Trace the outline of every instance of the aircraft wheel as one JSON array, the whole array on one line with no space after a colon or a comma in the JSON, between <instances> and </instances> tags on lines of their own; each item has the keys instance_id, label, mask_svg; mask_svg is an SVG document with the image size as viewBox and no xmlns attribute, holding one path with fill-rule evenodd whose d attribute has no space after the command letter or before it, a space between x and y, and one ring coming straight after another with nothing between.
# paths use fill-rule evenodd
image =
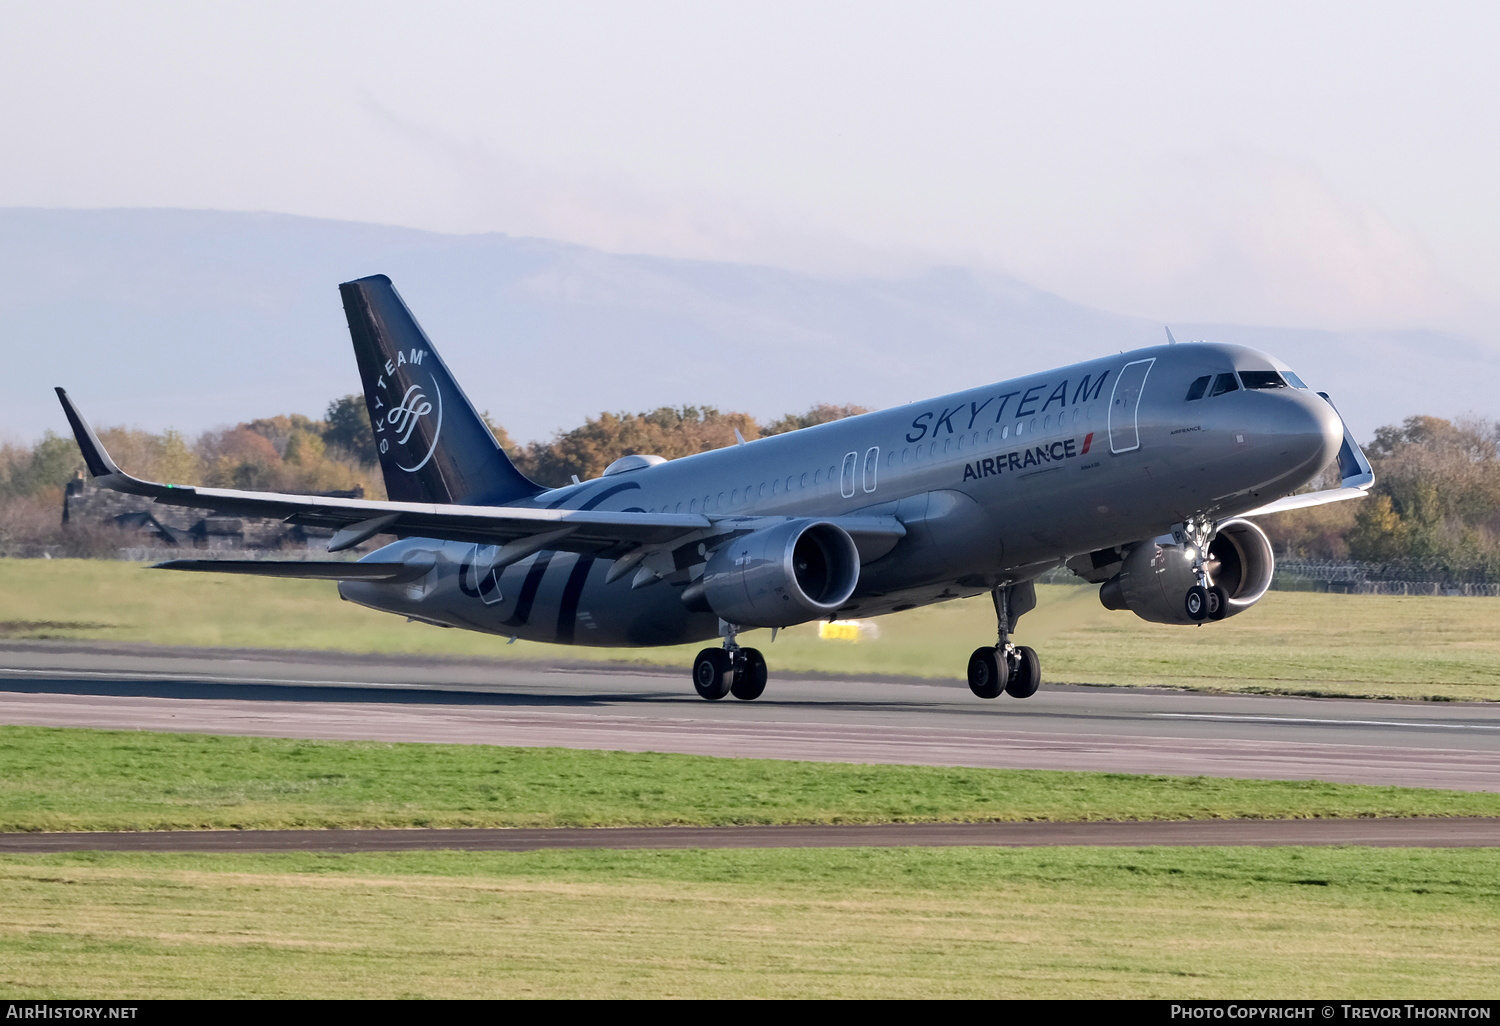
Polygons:
<instances>
[{"instance_id":1,"label":"aircraft wheel","mask_svg":"<svg viewBox=\"0 0 1500 1026\"><path fill-rule=\"evenodd\" d=\"M1027 698L1035 694L1041 683L1039 659L1033 648L1022 646L1014 650L1015 664L1010 675L1010 679L1005 688L1006 693L1015 698Z\"/></svg>"},{"instance_id":2,"label":"aircraft wheel","mask_svg":"<svg viewBox=\"0 0 1500 1026\"><path fill-rule=\"evenodd\" d=\"M721 699L730 692L735 677L732 658L728 652L722 649L705 649L699 653L694 663L693 676L695 689L700 696L708 701Z\"/></svg>"},{"instance_id":3,"label":"aircraft wheel","mask_svg":"<svg viewBox=\"0 0 1500 1026\"><path fill-rule=\"evenodd\" d=\"M984 647L976 650L971 656L968 666L968 681L971 691L980 698L989 699L998 698L1005 688L1008 675L1005 661L1001 659L995 647Z\"/></svg>"},{"instance_id":4,"label":"aircraft wheel","mask_svg":"<svg viewBox=\"0 0 1500 1026\"><path fill-rule=\"evenodd\" d=\"M758 650L751 648L742 648L740 652L742 664L736 667L730 692L738 700L751 701L761 697L767 684L768 673L766 661Z\"/></svg>"},{"instance_id":5,"label":"aircraft wheel","mask_svg":"<svg viewBox=\"0 0 1500 1026\"><path fill-rule=\"evenodd\" d=\"M1187 590L1185 601L1185 610L1189 619L1196 622L1202 622L1208 614L1208 601L1207 591L1201 586L1196 585Z\"/></svg>"},{"instance_id":6,"label":"aircraft wheel","mask_svg":"<svg viewBox=\"0 0 1500 1026\"><path fill-rule=\"evenodd\" d=\"M1216 621L1221 620L1227 615L1227 594L1221 586L1214 586L1207 590L1207 613L1208 619Z\"/></svg>"}]
</instances>

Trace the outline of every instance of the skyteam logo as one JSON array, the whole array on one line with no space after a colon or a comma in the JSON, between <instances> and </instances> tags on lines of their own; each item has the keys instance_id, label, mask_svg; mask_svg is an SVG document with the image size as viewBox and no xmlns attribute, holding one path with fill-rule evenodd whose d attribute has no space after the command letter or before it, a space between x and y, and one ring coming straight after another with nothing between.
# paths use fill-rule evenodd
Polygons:
<instances>
[{"instance_id":1,"label":"skyteam logo","mask_svg":"<svg viewBox=\"0 0 1500 1026\"><path fill-rule=\"evenodd\" d=\"M382 456L390 452L393 445L399 447L392 458L399 470L417 472L431 459L440 438L443 412L441 391L435 376L422 365L431 354L427 351L413 348L405 352L398 351L394 359L387 359L376 385L379 390L371 417ZM416 452L411 451L414 435L416 439Z\"/></svg>"}]
</instances>

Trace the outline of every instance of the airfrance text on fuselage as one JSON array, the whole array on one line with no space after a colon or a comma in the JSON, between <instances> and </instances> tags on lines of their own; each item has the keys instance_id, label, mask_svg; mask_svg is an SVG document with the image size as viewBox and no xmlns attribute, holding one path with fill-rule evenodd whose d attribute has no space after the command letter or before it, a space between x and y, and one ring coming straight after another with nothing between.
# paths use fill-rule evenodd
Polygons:
<instances>
[{"instance_id":1,"label":"airfrance text on fuselage","mask_svg":"<svg viewBox=\"0 0 1500 1026\"><path fill-rule=\"evenodd\" d=\"M917 443L928 437L937 438L945 425L947 435L973 429L981 414L987 412L991 404L996 404L994 423L1000 423L1009 407L1013 420L1045 413L1055 404L1061 408L1098 399L1110 372L1106 370L1095 383L1087 373L1072 393L1073 401L1069 402L1069 382L1066 378L1048 392L1048 384L1034 385L1023 392L1014 391L991 397L981 402L962 403L950 409L943 407L941 413L931 410L914 417L911 430L906 436L906 442ZM953 418L957 415L961 425L967 414L967 427L956 427ZM1014 407L1010 407L1010 400L1020 396Z\"/></svg>"},{"instance_id":2,"label":"airfrance text on fuselage","mask_svg":"<svg viewBox=\"0 0 1500 1026\"><path fill-rule=\"evenodd\" d=\"M1077 439L1071 438L966 463L963 477L964 481L1026 469L1044 464L1073 458L1089 452L1094 434L1090 433L1084 437L1081 448L1077 444Z\"/></svg>"}]
</instances>

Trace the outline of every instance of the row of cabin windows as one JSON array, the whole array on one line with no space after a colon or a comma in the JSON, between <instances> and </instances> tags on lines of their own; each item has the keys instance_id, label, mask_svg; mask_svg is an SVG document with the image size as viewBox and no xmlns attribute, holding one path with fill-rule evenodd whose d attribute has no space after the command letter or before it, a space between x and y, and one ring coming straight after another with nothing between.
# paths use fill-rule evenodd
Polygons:
<instances>
[{"instance_id":1,"label":"row of cabin windows","mask_svg":"<svg viewBox=\"0 0 1500 1026\"><path fill-rule=\"evenodd\" d=\"M1203 398L1206 394L1211 398L1237 390L1242 386L1248 390L1258 390L1294 387L1305 390L1307 386L1293 373L1270 370L1250 371L1238 371L1238 380L1234 371L1199 377L1191 383L1185 401L1193 401ZM1213 387L1209 391L1210 381Z\"/></svg>"},{"instance_id":2,"label":"row of cabin windows","mask_svg":"<svg viewBox=\"0 0 1500 1026\"><path fill-rule=\"evenodd\" d=\"M661 506L662 513L694 513L734 507L754 499L773 498L810 486L821 486L824 480L823 470L780 478L767 483L718 493L716 503L712 495ZM1013 426L1016 439L1067 427L1092 420L1092 405L1019 422ZM953 435L942 442L943 453L964 451L966 443L971 448L1012 438L1012 425ZM903 464L937 458L938 442L932 442L902 449L899 461ZM828 467L827 480L831 485L839 475L837 465ZM897 455L894 449L887 452L887 468L895 467Z\"/></svg>"}]
</instances>

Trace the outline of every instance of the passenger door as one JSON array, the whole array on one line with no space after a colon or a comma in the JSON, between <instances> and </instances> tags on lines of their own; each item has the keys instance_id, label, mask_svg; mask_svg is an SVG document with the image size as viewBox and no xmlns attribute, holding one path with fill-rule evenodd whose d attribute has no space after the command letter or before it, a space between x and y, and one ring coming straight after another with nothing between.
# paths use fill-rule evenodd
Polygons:
<instances>
[{"instance_id":1,"label":"passenger door","mask_svg":"<svg viewBox=\"0 0 1500 1026\"><path fill-rule=\"evenodd\" d=\"M1115 383L1110 402L1108 426L1112 453L1118 454L1133 451L1140 447L1138 424L1138 407L1146 380L1155 358L1129 362L1123 369Z\"/></svg>"}]
</instances>

